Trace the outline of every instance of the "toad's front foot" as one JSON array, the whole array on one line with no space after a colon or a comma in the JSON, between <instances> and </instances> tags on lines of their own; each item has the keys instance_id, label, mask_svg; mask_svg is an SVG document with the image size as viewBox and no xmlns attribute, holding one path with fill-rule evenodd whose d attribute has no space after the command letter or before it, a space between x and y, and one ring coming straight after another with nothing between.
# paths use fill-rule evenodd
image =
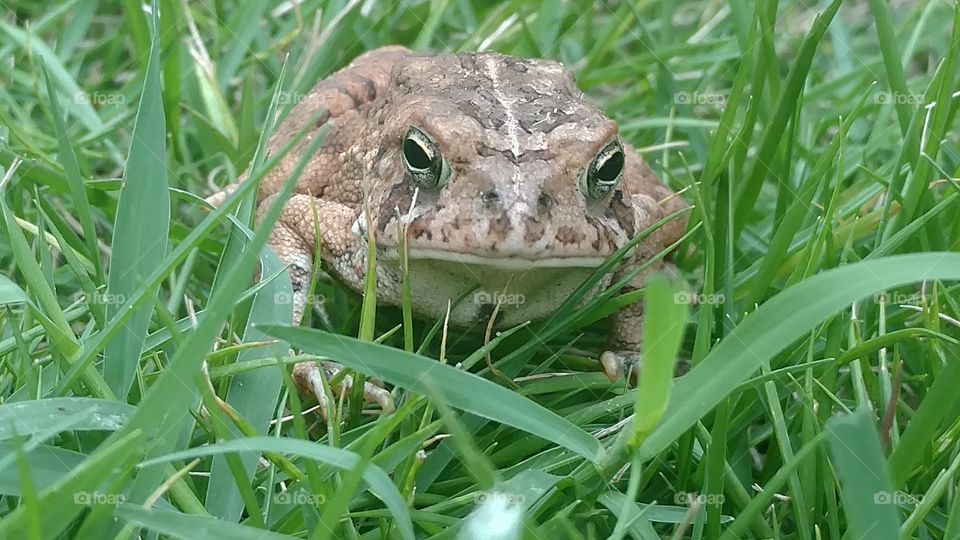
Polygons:
<instances>
[{"instance_id":1,"label":"toad's front foot","mask_svg":"<svg viewBox=\"0 0 960 540\"><path fill-rule=\"evenodd\" d=\"M313 394L317 400L324 418L328 417L326 393L325 394L321 376L321 368L327 381L333 380L339 372L345 369L341 365L331 362L319 362L301 362L295 365L293 371L294 380L302 392ZM384 387L365 380L363 396L365 401L378 403L384 413L392 413L395 407L391 395ZM353 377L347 376L334 389L334 395L338 396L349 393L352 389Z\"/></svg>"},{"instance_id":2,"label":"toad's front foot","mask_svg":"<svg viewBox=\"0 0 960 540\"><path fill-rule=\"evenodd\" d=\"M618 381L628 376L631 385L636 385L638 374L642 366L642 353L633 351L619 350L611 351L609 350L602 353L600 357L600 363L606 376L612 381Z\"/></svg>"}]
</instances>

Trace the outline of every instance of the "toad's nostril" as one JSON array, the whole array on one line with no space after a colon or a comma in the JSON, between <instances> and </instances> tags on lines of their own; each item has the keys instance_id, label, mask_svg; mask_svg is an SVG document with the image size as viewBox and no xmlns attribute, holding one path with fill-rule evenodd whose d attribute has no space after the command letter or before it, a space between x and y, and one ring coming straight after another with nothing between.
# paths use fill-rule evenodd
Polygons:
<instances>
[{"instance_id":1,"label":"toad's nostril","mask_svg":"<svg viewBox=\"0 0 960 540\"><path fill-rule=\"evenodd\" d=\"M494 188L485 192L480 196L485 205L491 208L495 208L499 206L501 199L500 194Z\"/></svg>"},{"instance_id":2,"label":"toad's nostril","mask_svg":"<svg viewBox=\"0 0 960 540\"><path fill-rule=\"evenodd\" d=\"M545 193L541 193L538 198L538 208L540 212L545 212L550 208L552 204L552 200L549 195Z\"/></svg>"}]
</instances>

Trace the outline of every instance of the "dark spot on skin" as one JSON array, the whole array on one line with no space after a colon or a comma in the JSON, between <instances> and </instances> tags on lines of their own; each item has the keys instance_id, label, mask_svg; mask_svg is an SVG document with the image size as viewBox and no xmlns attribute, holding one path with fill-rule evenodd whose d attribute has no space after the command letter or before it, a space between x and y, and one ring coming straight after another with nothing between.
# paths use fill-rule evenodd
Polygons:
<instances>
[{"instance_id":1,"label":"dark spot on skin","mask_svg":"<svg viewBox=\"0 0 960 540\"><path fill-rule=\"evenodd\" d=\"M303 266L298 264L291 264L288 270L291 279L292 291L295 293L303 291L309 282L311 273L309 268Z\"/></svg>"},{"instance_id":2,"label":"dark spot on skin","mask_svg":"<svg viewBox=\"0 0 960 540\"><path fill-rule=\"evenodd\" d=\"M578 123L582 120L582 116L577 114L565 114L561 112L555 112L553 107L544 109L539 115L521 117L518 121L522 129L528 132L536 131L548 134L558 127L570 123Z\"/></svg>"},{"instance_id":3,"label":"dark spot on skin","mask_svg":"<svg viewBox=\"0 0 960 540\"><path fill-rule=\"evenodd\" d=\"M609 231L598 224L591 221L593 224L594 228L597 232L597 236L592 240L591 245L594 250L598 252L611 252L616 250L618 246L616 242Z\"/></svg>"},{"instance_id":4,"label":"dark spot on skin","mask_svg":"<svg viewBox=\"0 0 960 540\"><path fill-rule=\"evenodd\" d=\"M515 164L532 161L550 161L555 155L550 149L530 150L525 150L518 156L514 156L510 149L498 150L485 145L477 144L476 150L478 155L482 157L501 156Z\"/></svg>"},{"instance_id":5,"label":"dark spot on skin","mask_svg":"<svg viewBox=\"0 0 960 540\"><path fill-rule=\"evenodd\" d=\"M391 220L387 217L395 215L395 209L399 208L402 213L408 211L413 195L413 188L406 182L401 182L394 185L391 189L389 195L385 198L380 206L378 215L381 216L379 227L379 232L384 233L387 226ZM413 228L413 224L411 224L411 229Z\"/></svg>"},{"instance_id":6,"label":"dark spot on skin","mask_svg":"<svg viewBox=\"0 0 960 540\"><path fill-rule=\"evenodd\" d=\"M543 213L548 212L552 204L552 200L549 195L545 193L541 193L538 198L538 212Z\"/></svg>"},{"instance_id":7,"label":"dark spot on skin","mask_svg":"<svg viewBox=\"0 0 960 540\"><path fill-rule=\"evenodd\" d=\"M506 211L498 217L490 221L488 233L495 237L505 237L508 233L510 229L510 221Z\"/></svg>"},{"instance_id":8,"label":"dark spot on skin","mask_svg":"<svg viewBox=\"0 0 960 540\"><path fill-rule=\"evenodd\" d=\"M539 219L532 217L528 217L525 221L526 229L524 235L524 240L531 243L536 241L543 237L545 230L543 223Z\"/></svg>"},{"instance_id":9,"label":"dark spot on skin","mask_svg":"<svg viewBox=\"0 0 960 540\"><path fill-rule=\"evenodd\" d=\"M462 113L478 122L484 129L493 130L498 130L506 123L506 116L501 107L495 107L493 95L487 96L478 92L475 94L471 94L469 99L461 100L456 103L457 107Z\"/></svg>"},{"instance_id":10,"label":"dark spot on skin","mask_svg":"<svg viewBox=\"0 0 960 540\"><path fill-rule=\"evenodd\" d=\"M361 77L362 84L363 84L367 92L368 100L372 101L376 99L377 93L376 86L374 82L370 79L365 77Z\"/></svg>"},{"instance_id":11,"label":"dark spot on skin","mask_svg":"<svg viewBox=\"0 0 960 540\"><path fill-rule=\"evenodd\" d=\"M513 71L517 73L527 73L528 69L527 66L522 63L515 61L508 61L507 66Z\"/></svg>"},{"instance_id":12,"label":"dark spot on skin","mask_svg":"<svg viewBox=\"0 0 960 540\"><path fill-rule=\"evenodd\" d=\"M330 114L328 111L324 111L318 118L315 124L317 128L321 127L328 122L330 118Z\"/></svg>"},{"instance_id":13,"label":"dark spot on skin","mask_svg":"<svg viewBox=\"0 0 960 540\"><path fill-rule=\"evenodd\" d=\"M481 198L486 207L491 210L499 208L501 198L499 193L495 189L491 189L484 192L481 196Z\"/></svg>"},{"instance_id":14,"label":"dark spot on skin","mask_svg":"<svg viewBox=\"0 0 960 540\"><path fill-rule=\"evenodd\" d=\"M492 303L486 303L478 306L477 317L477 323L485 323L489 321L492 316L496 306Z\"/></svg>"},{"instance_id":15,"label":"dark spot on skin","mask_svg":"<svg viewBox=\"0 0 960 540\"><path fill-rule=\"evenodd\" d=\"M618 246L615 238L611 232L607 229L608 225L601 223L599 219L591 216L587 216L587 220L589 224L588 230L596 231L596 235L588 239L585 235L581 241L590 240L591 247L596 251L600 252L609 251L614 251Z\"/></svg>"},{"instance_id":16,"label":"dark spot on skin","mask_svg":"<svg viewBox=\"0 0 960 540\"><path fill-rule=\"evenodd\" d=\"M477 71L476 57L476 53L464 53L466 54L459 55L458 58L460 60L460 64L463 69L469 71Z\"/></svg>"},{"instance_id":17,"label":"dark spot on skin","mask_svg":"<svg viewBox=\"0 0 960 540\"><path fill-rule=\"evenodd\" d=\"M348 86L337 86L336 90L343 95L344 95L351 99L352 105L350 109L356 108L362 101L355 93L350 91L353 90Z\"/></svg>"},{"instance_id":18,"label":"dark spot on skin","mask_svg":"<svg viewBox=\"0 0 960 540\"><path fill-rule=\"evenodd\" d=\"M632 206L626 202L622 189L616 189L613 193L610 203L604 214L614 219L619 223L628 237L632 238L636 233L634 219L634 211Z\"/></svg>"},{"instance_id":19,"label":"dark spot on skin","mask_svg":"<svg viewBox=\"0 0 960 540\"><path fill-rule=\"evenodd\" d=\"M583 233L572 227L565 225L558 228L556 235L556 239L561 245L566 244L576 244L582 242L584 238Z\"/></svg>"},{"instance_id":20,"label":"dark spot on skin","mask_svg":"<svg viewBox=\"0 0 960 540\"><path fill-rule=\"evenodd\" d=\"M411 239L424 239L427 241L432 241L433 237L433 233L429 226L429 221L420 216L411 223L408 228L408 234Z\"/></svg>"}]
</instances>

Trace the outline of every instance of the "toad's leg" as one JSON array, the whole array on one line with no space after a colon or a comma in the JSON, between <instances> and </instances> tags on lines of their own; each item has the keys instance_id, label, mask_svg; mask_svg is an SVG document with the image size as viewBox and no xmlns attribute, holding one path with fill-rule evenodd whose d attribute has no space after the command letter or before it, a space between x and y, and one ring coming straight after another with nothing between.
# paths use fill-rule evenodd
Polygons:
<instances>
[{"instance_id":1,"label":"toad's leg","mask_svg":"<svg viewBox=\"0 0 960 540\"><path fill-rule=\"evenodd\" d=\"M688 205L660 181L653 171L630 146L625 146L626 162L624 177L625 186L632 195L629 200L630 208L626 213L634 217L631 235L639 233L652 226L661 219L683 210ZM610 316L610 336L607 349L601 356L600 363L608 377L615 380L629 374L631 381L635 382L637 371L641 368L644 306L641 300ZM624 268L614 275L614 282L619 281L644 261L648 261L658 255L661 249L666 248L681 238L686 229L687 218L684 213L663 225L637 246ZM623 293L643 288L646 277L651 273L661 271L675 274L676 268L670 263L656 262L639 274L624 288ZM631 221L625 217L622 222Z\"/></svg>"},{"instance_id":2,"label":"toad's leg","mask_svg":"<svg viewBox=\"0 0 960 540\"><path fill-rule=\"evenodd\" d=\"M631 384L636 384L638 374L642 367L644 301L639 301L625 307L620 311L610 316L610 332L607 347L599 359L604 372L610 379L616 381L628 375ZM657 262L653 264L635 277L621 292L627 292L643 288L646 277L655 272L666 272L674 275L677 269L670 263ZM629 267L614 275L614 282L626 276L630 271Z\"/></svg>"},{"instance_id":3,"label":"toad's leg","mask_svg":"<svg viewBox=\"0 0 960 540\"><path fill-rule=\"evenodd\" d=\"M293 323L300 324L305 308L310 304L308 296L318 232L321 236L320 245L323 260L332 262L335 267L351 263L361 251L360 241L350 232L357 215L347 206L301 194L295 194L284 204L281 215L268 238L268 243L283 263L287 265L292 285ZM326 407L326 401L319 375L321 367L328 378L335 376L343 367L327 361L320 366L314 362L302 362L295 367L294 374L298 386L316 395L322 409ZM366 382L364 388L364 399L378 403L385 412L393 410L392 398L384 388ZM276 195L271 195L258 206L258 220L276 200ZM335 389L340 392L349 392L353 378L348 377Z\"/></svg>"}]
</instances>

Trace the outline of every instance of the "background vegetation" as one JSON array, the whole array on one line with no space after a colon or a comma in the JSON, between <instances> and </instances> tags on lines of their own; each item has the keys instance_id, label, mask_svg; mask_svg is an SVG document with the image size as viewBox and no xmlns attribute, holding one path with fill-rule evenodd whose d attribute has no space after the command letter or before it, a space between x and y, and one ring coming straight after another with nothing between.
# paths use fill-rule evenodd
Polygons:
<instances>
[{"instance_id":1,"label":"background vegetation","mask_svg":"<svg viewBox=\"0 0 960 540\"><path fill-rule=\"evenodd\" d=\"M175 2L70 0L60 3L0 1L0 177L3 183L0 256L0 538L330 538L514 538L960 538L960 353L960 211L958 135L960 9L954 1L631 1L338 0ZM606 381L594 362L606 336L601 316L632 299L614 291L587 306L566 305L551 320L502 333L485 345L483 328L440 331L437 320L402 325L401 309L374 309L340 286L320 279L314 329L289 329L289 282L264 246L265 230L249 231L249 197L233 220L226 210L203 212L199 200L249 167L261 173L271 162L255 155L277 112L361 51L392 43L439 51L487 50L562 60L668 182L696 207L675 259L692 292L658 279L645 293L656 318L646 331L664 337L649 353L639 391ZM288 344L306 353L335 359L392 385L398 411L387 416L347 399L325 422L291 386ZM674 357L692 365L688 375L669 383ZM250 285L258 261L265 279ZM487 368L486 355L505 377Z\"/></svg>"}]
</instances>

